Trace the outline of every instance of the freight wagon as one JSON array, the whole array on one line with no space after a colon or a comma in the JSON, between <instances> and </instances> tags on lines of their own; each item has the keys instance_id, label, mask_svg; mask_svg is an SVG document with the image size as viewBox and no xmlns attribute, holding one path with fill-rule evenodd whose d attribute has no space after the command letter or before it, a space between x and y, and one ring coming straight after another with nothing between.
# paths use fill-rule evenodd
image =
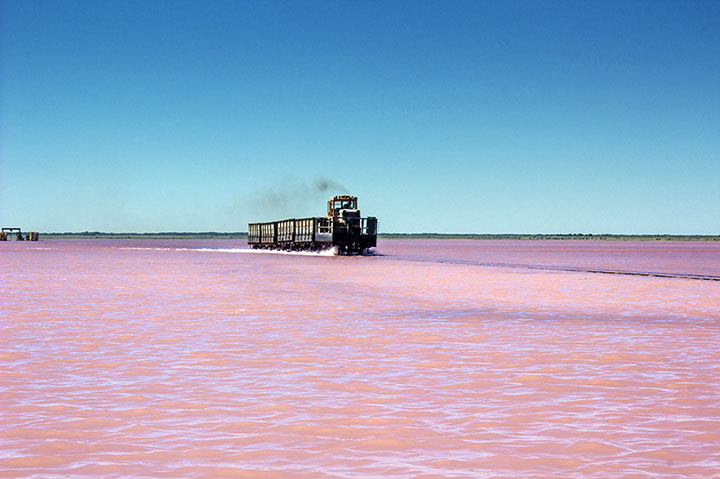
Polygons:
<instances>
[{"instance_id":1,"label":"freight wagon","mask_svg":"<svg viewBox=\"0 0 720 479\"><path fill-rule=\"evenodd\" d=\"M377 219L373 217L361 217L357 204L357 197L346 195L334 196L327 203L327 217L315 217L248 224L248 244L255 249L271 249L291 251L319 251L336 247L340 254L361 253L368 248L376 246L377 232Z\"/></svg>"}]
</instances>

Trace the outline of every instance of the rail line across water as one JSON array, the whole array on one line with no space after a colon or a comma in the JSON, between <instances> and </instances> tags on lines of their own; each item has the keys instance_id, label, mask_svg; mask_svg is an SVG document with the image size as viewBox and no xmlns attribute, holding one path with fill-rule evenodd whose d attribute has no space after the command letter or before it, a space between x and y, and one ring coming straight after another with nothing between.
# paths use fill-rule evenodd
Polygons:
<instances>
[{"instance_id":1,"label":"rail line across water","mask_svg":"<svg viewBox=\"0 0 720 479\"><path fill-rule=\"evenodd\" d=\"M397 257L403 261L408 261L441 264L452 264L474 266L529 269L549 271L572 272L602 274L623 275L653 277L681 279L701 280L706 281L720 281L720 276L676 273L670 273L643 271L634 271L612 270L589 268L579 268L556 266L524 264L512 263L488 262L465 261L455 260L435 260L415 259L404 257Z\"/></svg>"},{"instance_id":2,"label":"rail line across water","mask_svg":"<svg viewBox=\"0 0 720 479\"><path fill-rule=\"evenodd\" d=\"M400 255L389 255L378 252L362 256L381 257L393 260L440 264L453 264L471 266L514 268L548 271L571 272L614 275L621 275L708 281L720 281L720 276L650 271L630 271L595 268L586 268L530 264L522 263L492 262L443 259L430 259L416 258ZM297 255L304 256L331 257L336 255L335 251L331 249L315 252L296 252L269 250L255 250L247 248L162 248L140 247L124 247L120 249L150 250L167 251L167 250L184 251L266 254Z\"/></svg>"}]
</instances>

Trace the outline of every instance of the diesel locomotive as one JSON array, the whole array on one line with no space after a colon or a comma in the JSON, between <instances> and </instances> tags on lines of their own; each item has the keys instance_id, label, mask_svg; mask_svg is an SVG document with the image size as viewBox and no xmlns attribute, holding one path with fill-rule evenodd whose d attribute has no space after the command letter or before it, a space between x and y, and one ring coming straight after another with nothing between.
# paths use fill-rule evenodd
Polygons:
<instances>
[{"instance_id":1,"label":"diesel locomotive","mask_svg":"<svg viewBox=\"0 0 720 479\"><path fill-rule=\"evenodd\" d=\"M357 197L345 195L331 197L327 204L327 216L296 219L290 219L268 222L248 224L248 245L254 249L270 249L290 251L319 251L336 247L339 254L357 254L377 245L377 217L361 217L357 204Z\"/></svg>"}]
</instances>

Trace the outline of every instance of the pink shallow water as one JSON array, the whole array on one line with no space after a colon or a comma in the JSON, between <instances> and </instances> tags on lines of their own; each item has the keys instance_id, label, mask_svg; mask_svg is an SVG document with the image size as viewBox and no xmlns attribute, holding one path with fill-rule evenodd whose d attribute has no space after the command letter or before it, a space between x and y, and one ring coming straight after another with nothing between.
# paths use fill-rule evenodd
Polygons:
<instances>
[{"instance_id":1,"label":"pink shallow water","mask_svg":"<svg viewBox=\"0 0 720 479\"><path fill-rule=\"evenodd\" d=\"M541 477L720 477L720 280L720 243L405 241L384 241L376 257L328 257L247 252L242 241L94 241L0 243L2 317L0 339L0 477L220 477L322 478ZM677 277L639 276L571 271L567 269L667 273Z\"/></svg>"}]
</instances>

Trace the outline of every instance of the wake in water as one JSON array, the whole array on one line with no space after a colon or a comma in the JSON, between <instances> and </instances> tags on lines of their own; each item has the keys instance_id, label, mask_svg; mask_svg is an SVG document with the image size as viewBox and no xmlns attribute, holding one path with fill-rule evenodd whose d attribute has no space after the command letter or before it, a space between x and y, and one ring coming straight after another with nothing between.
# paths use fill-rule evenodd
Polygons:
<instances>
[{"instance_id":1,"label":"wake in water","mask_svg":"<svg viewBox=\"0 0 720 479\"><path fill-rule=\"evenodd\" d=\"M241 253L268 254L294 255L307 256L338 256L340 255L338 247L332 247L332 248L320 251L289 251L265 249L233 248L235 249L207 249L209 248L198 249L195 251L213 251ZM376 251L372 248L367 248L360 254L353 254L350 256L373 256L377 255Z\"/></svg>"},{"instance_id":2,"label":"wake in water","mask_svg":"<svg viewBox=\"0 0 720 479\"><path fill-rule=\"evenodd\" d=\"M196 249L195 251L222 252L259 254L274 254L300 256L334 256L338 254L338 249L334 247L329 249L320 251L287 251L263 249L237 248L231 248L225 249L221 248L217 249L207 248Z\"/></svg>"},{"instance_id":3,"label":"wake in water","mask_svg":"<svg viewBox=\"0 0 720 479\"><path fill-rule=\"evenodd\" d=\"M262 249L238 248L180 248L158 247L122 247L123 250L138 250L161 251L187 251L210 252L237 253L260 254L293 255L291 256L312 256L329 257L339 255L338 247L334 247L325 250L313 252L309 251L289 251ZM362 256L373 256L377 255L376 250L369 248L362 252Z\"/></svg>"}]
</instances>

